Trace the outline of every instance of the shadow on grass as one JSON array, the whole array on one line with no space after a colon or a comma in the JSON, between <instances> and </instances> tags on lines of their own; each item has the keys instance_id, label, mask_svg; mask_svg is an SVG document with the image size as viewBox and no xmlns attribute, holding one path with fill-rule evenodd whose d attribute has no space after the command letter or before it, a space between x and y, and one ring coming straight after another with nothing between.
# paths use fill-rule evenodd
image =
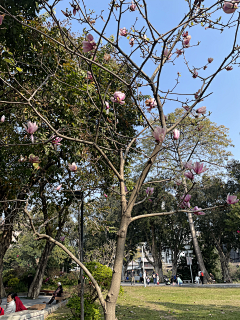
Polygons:
<instances>
[{"instance_id":1,"label":"shadow on grass","mask_svg":"<svg viewBox=\"0 0 240 320\"><path fill-rule=\"evenodd\" d=\"M219 305L208 303L210 304L200 304L194 302L190 304L182 303L164 302L160 302L148 301L148 303L156 306L160 309L164 309L169 311L177 319L210 319L227 320L231 319L232 320L236 320L240 318L240 307L232 305L224 305L219 303Z\"/></svg>"},{"instance_id":2,"label":"shadow on grass","mask_svg":"<svg viewBox=\"0 0 240 320\"><path fill-rule=\"evenodd\" d=\"M121 319L128 320L157 320L162 319L177 320L177 319L172 312L161 310L154 310L154 308L150 308L139 306L141 307L135 306L128 307L126 306L122 306L122 305L116 308L116 316L118 320L123 320Z\"/></svg>"}]
</instances>

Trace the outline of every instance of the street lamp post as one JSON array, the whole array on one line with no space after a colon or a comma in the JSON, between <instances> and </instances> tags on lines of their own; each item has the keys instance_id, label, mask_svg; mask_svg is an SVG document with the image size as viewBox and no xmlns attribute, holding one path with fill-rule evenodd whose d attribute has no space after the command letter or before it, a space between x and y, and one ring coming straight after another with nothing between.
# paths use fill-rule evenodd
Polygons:
<instances>
[{"instance_id":1,"label":"street lamp post","mask_svg":"<svg viewBox=\"0 0 240 320\"><path fill-rule=\"evenodd\" d=\"M144 258L143 249L144 243L140 243L142 244L142 263L143 273L144 287L146 287L146 282L145 271L144 262Z\"/></svg>"},{"instance_id":2,"label":"street lamp post","mask_svg":"<svg viewBox=\"0 0 240 320\"><path fill-rule=\"evenodd\" d=\"M189 265L190 269L192 284L193 282L192 267L191 268L192 262L192 257L189 255L193 253L193 250L190 250L190 245L185 245L185 248L187 256L186 259L187 257L187 264Z\"/></svg>"},{"instance_id":3,"label":"street lamp post","mask_svg":"<svg viewBox=\"0 0 240 320\"><path fill-rule=\"evenodd\" d=\"M80 262L83 262L83 219L84 199L84 195L83 191L79 190L65 190L66 193L72 195L77 201L78 199L82 202L80 206L78 206L78 224L79 242L79 258ZM81 267L80 268L80 289L81 309L81 320L84 320L84 284L83 271Z\"/></svg>"},{"instance_id":4,"label":"street lamp post","mask_svg":"<svg viewBox=\"0 0 240 320\"><path fill-rule=\"evenodd\" d=\"M80 262L83 262L83 217L84 201L83 203L84 197L84 193L81 191L74 191L74 194L76 198L81 200L81 205L79 206L78 215L78 222L79 242L79 252ZM84 269L80 268L80 289L81 309L81 320L84 320L84 285L83 270Z\"/></svg>"}]
</instances>

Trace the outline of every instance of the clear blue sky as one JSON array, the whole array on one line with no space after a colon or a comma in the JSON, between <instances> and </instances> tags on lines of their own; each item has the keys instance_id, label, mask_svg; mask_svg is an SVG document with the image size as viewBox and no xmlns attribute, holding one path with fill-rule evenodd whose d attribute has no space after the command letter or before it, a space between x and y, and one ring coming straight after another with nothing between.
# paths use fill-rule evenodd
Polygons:
<instances>
[{"instance_id":1,"label":"clear blue sky","mask_svg":"<svg viewBox=\"0 0 240 320\"><path fill-rule=\"evenodd\" d=\"M229 134L236 148L229 148L235 159L240 160L240 150L239 121L240 117L239 104L239 82L240 72L236 64L231 71L223 70L215 79L209 88L208 93L213 92L203 103L211 113L210 119L218 125L223 125L230 129ZM201 67L206 63L209 56L215 59L206 71L200 70L198 75L209 75L214 72L231 49L234 37L235 27L225 31L221 34L219 31L208 29L206 31L204 27L197 26L188 30L192 37L191 41L191 45L197 45L199 40L201 45L186 49L186 58L189 62L190 67ZM149 19L157 30L162 34L175 26L182 18L184 14L188 11L187 2L183 0L150 0L146 1L148 6ZM171 63L166 64L163 71L161 85L160 89L165 90L174 86L178 71L181 75L181 82L178 87L178 92L191 93L195 92L201 87L201 81L198 79L193 79L187 70L182 56L175 60L175 66ZM94 10L96 14L100 14L103 9L103 17L106 18L108 13L108 1L87 0L85 3L87 7L87 12L90 9ZM129 29L139 14L137 10L134 12L128 12L123 18L120 26ZM71 9L68 0L62 0L56 7L56 15L61 20L66 19L60 10ZM117 26L116 22L112 20L105 32L106 36L116 35ZM221 15L223 19L220 21L226 23L231 16L226 14L222 10L211 16L213 20ZM131 50L127 38L122 38L120 42L124 50L130 54ZM173 111L175 107L174 103L168 102L164 108L164 113L166 114ZM76 22L72 22L72 30L76 32L82 33L82 26ZM150 75L154 68L154 64L149 64L143 70ZM101 29L104 23L100 18L94 27ZM204 0L205 7L209 6L214 2L211 0ZM138 55L134 55L134 59L139 66L140 60ZM137 28L140 29L142 25L141 18L137 23ZM236 12L233 18L237 18L238 12ZM236 42L240 45L240 41ZM148 37L151 34L147 33Z\"/></svg>"}]
</instances>

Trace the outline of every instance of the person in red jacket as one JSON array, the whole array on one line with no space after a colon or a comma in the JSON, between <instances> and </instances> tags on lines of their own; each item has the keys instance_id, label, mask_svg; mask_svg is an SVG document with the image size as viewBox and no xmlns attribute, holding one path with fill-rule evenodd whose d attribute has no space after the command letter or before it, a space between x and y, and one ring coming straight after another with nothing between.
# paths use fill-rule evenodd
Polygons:
<instances>
[{"instance_id":1,"label":"person in red jacket","mask_svg":"<svg viewBox=\"0 0 240 320\"><path fill-rule=\"evenodd\" d=\"M16 304L16 310L15 312L23 311L24 310L28 310L23 304L19 297L16 295L14 299Z\"/></svg>"},{"instance_id":2,"label":"person in red jacket","mask_svg":"<svg viewBox=\"0 0 240 320\"><path fill-rule=\"evenodd\" d=\"M4 310L5 309L1 308L2 299L0 297L0 316L4 315Z\"/></svg>"}]
</instances>

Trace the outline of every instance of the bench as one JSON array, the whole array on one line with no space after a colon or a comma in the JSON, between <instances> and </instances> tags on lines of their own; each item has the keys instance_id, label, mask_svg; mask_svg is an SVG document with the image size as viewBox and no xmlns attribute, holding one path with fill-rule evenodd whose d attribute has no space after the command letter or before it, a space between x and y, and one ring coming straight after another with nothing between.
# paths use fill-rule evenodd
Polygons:
<instances>
[{"instance_id":1,"label":"bench","mask_svg":"<svg viewBox=\"0 0 240 320\"><path fill-rule=\"evenodd\" d=\"M56 303L60 303L59 302L67 299L70 298L71 295L68 293L63 293L61 297L55 297Z\"/></svg>"},{"instance_id":2,"label":"bench","mask_svg":"<svg viewBox=\"0 0 240 320\"><path fill-rule=\"evenodd\" d=\"M39 294L47 295L51 295L56 291L52 290L41 290Z\"/></svg>"},{"instance_id":3,"label":"bench","mask_svg":"<svg viewBox=\"0 0 240 320\"><path fill-rule=\"evenodd\" d=\"M183 280L183 283L187 283L187 284L192 282L190 281L192 280Z\"/></svg>"}]
</instances>

